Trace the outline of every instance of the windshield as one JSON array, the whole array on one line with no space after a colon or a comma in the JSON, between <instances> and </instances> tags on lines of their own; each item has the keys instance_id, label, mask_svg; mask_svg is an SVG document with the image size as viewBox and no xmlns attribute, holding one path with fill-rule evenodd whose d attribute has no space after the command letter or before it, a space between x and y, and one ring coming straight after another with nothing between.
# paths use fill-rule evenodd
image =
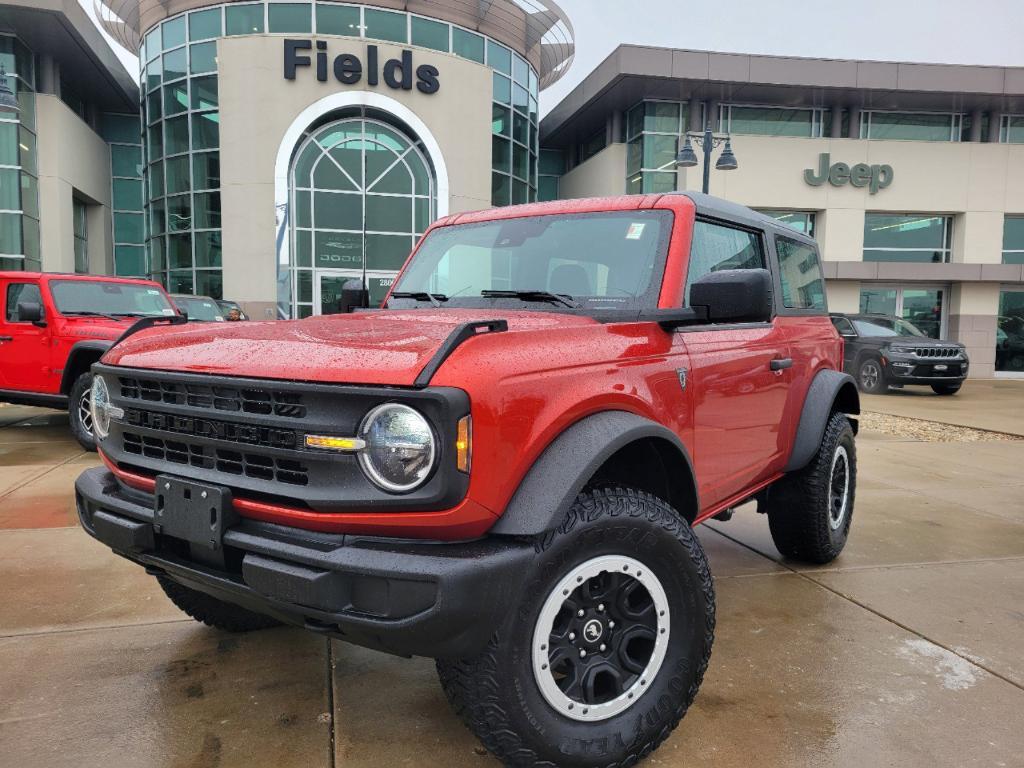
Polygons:
<instances>
[{"instance_id":1,"label":"windshield","mask_svg":"<svg viewBox=\"0 0 1024 768\"><path fill-rule=\"evenodd\" d=\"M674 216L670 211L618 211L594 213L539 216L438 228L428 235L395 288L389 307L400 307L440 301L449 306L490 307L496 300L537 302L537 308L578 306L583 309L624 309L656 306Z\"/></svg>"},{"instance_id":2,"label":"windshield","mask_svg":"<svg viewBox=\"0 0 1024 768\"><path fill-rule=\"evenodd\" d=\"M880 317L867 319L857 319L853 321L858 333L863 336L872 337L885 337L910 336L925 337L926 335L910 322L895 317Z\"/></svg>"},{"instance_id":3,"label":"windshield","mask_svg":"<svg viewBox=\"0 0 1024 768\"><path fill-rule=\"evenodd\" d=\"M180 310L188 315L189 321L210 322L221 322L225 319L220 309L215 301L209 298L181 296L175 296L174 301Z\"/></svg>"},{"instance_id":4,"label":"windshield","mask_svg":"<svg viewBox=\"0 0 1024 768\"><path fill-rule=\"evenodd\" d=\"M70 281L51 281L50 288L53 299L59 312L65 315L86 314L98 314L110 316L168 316L176 314L165 294L157 288L147 285L87 280Z\"/></svg>"}]
</instances>

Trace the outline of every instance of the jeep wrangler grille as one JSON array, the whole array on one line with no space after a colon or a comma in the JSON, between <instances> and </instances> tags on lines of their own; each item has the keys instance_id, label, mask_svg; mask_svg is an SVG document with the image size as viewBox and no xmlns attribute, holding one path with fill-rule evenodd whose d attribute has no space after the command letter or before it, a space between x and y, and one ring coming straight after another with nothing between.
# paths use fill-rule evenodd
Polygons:
<instances>
[{"instance_id":1,"label":"jeep wrangler grille","mask_svg":"<svg viewBox=\"0 0 1024 768\"><path fill-rule=\"evenodd\" d=\"M273 390L261 390L168 381L162 381L130 377L120 377L121 396L128 399L157 403L189 406L202 409L262 415L272 415L300 419L306 417L306 410L300 394Z\"/></svg>"},{"instance_id":2,"label":"jeep wrangler grille","mask_svg":"<svg viewBox=\"0 0 1024 768\"><path fill-rule=\"evenodd\" d=\"M236 476L241 476L299 486L309 485L308 468L300 462L238 451L215 448L184 441L158 438L125 431L123 435L123 446L126 453L175 464L213 470Z\"/></svg>"}]
</instances>

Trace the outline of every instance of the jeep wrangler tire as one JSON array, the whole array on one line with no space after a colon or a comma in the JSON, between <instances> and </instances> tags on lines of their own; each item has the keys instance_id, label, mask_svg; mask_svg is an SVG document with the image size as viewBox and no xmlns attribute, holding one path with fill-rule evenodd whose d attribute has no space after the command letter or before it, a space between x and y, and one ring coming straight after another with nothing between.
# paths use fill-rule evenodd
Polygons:
<instances>
[{"instance_id":1,"label":"jeep wrangler tire","mask_svg":"<svg viewBox=\"0 0 1024 768\"><path fill-rule=\"evenodd\" d=\"M209 626L229 632L238 633L270 628L281 624L277 620L216 599L206 594L181 585L167 577L158 575L156 579L167 596L177 607L192 618Z\"/></svg>"},{"instance_id":2,"label":"jeep wrangler tire","mask_svg":"<svg viewBox=\"0 0 1024 768\"><path fill-rule=\"evenodd\" d=\"M69 395L68 406L71 433L79 444L87 451L96 451L96 440L93 431L91 403L92 374L88 371L78 376L73 385Z\"/></svg>"},{"instance_id":3,"label":"jeep wrangler tire","mask_svg":"<svg viewBox=\"0 0 1024 768\"><path fill-rule=\"evenodd\" d=\"M829 563L839 555L847 541L853 514L856 483L856 458L853 429L847 417L841 413L833 413L829 420L819 449L805 468L789 474L771 487L767 499L767 511L772 538L779 552L788 558L818 564Z\"/></svg>"},{"instance_id":4,"label":"jeep wrangler tire","mask_svg":"<svg viewBox=\"0 0 1024 768\"><path fill-rule=\"evenodd\" d=\"M509 766L633 766L659 746L677 725L695 697L710 659L715 619L715 594L705 554L687 522L667 503L646 493L622 488L604 488L582 492L558 529L537 541L537 556L518 603L497 629L487 648L474 658L436 662L441 684L455 711L489 751Z\"/></svg>"},{"instance_id":5,"label":"jeep wrangler tire","mask_svg":"<svg viewBox=\"0 0 1024 768\"><path fill-rule=\"evenodd\" d=\"M940 385L930 385L934 393L941 396L951 396L957 394L961 388L961 384L947 385Z\"/></svg>"}]
</instances>

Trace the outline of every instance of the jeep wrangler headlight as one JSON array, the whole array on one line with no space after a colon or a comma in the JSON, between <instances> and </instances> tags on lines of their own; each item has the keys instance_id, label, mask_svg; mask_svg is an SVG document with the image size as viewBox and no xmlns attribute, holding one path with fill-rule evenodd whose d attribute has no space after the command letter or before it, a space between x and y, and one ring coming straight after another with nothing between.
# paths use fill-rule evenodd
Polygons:
<instances>
[{"instance_id":1,"label":"jeep wrangler headlight","mask_svg":"<svg viewBox=\"0 0 1024 768\"><path fill-rule=\"evenodd\" d=\"M428 478L434 466L437 454L434 433L426 419L412 407L390 402L372 409L363 420L357 436L365 442L365 448L358 453L358 460L364 472L374 484L386 491L393 493L408 493L421 486Z\"/></svg>"},{"instance_id":2,"label":"jeep wrangler headlight","mask_svg":"<svg viewBox=\"0 0 1024 768\"><path fill-rule=\"evenodd\" d=\"M109 434L111 415L111 405L109 391L103 377L98 375L93 377L90 398L90 408L92 417L94 436L99 439L105 439Z\"/></svg>"}]
</instances>

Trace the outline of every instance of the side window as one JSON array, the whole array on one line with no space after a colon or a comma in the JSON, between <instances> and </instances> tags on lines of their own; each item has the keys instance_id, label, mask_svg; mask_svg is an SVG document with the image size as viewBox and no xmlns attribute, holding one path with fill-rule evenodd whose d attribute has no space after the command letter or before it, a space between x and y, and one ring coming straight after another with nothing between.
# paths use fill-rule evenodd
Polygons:
<instances>
[{"instance_id":1,"label":"side window","mask_svg":"<svg viewBox=\"0 0 1024 768\"><path fill-rule=\"evenodd\" d=\"M841 317L832 317L831 320L834 326L840 335L849 336L855 336L856 332L854 326L848 319Z\"/></svg>"},{"instance_id":2,"label":"side window","mask_svg":"<svg viewBox=\"0 0 1024 768\"><path fill-rule=\"evenodd\" d=\"M819 255L815 247L780 236L776 236L775 240L780 266L783 306L790 309L802 309L825 310L825 290Z\"/></svg>"},{"instance_id":3,"label":"side window","mask_svg":"<svg viewBox=\"0 0 1024 768\"><path fill-rule=\"evenodd\" d=\"M760 269L767 268L760 234L746 231L719 224L698 220L695 225L687 276L685 300L689 305L690 288L695 281L712 272L736 269Z\"/></svg>"},{"instance_id":4,"label":"side window","mask_svg":"<svg viewBox=\"0 0 1024 768\"><path fill-rule=\"evenodd\" d=\"M17 309L19 303L37 303L42 305L42 299L39 287L35 284L25 283L12 283L8 285L6 295L6 321L10 323L16 322L20 322Z\"/></svg>"}]
</instances>

